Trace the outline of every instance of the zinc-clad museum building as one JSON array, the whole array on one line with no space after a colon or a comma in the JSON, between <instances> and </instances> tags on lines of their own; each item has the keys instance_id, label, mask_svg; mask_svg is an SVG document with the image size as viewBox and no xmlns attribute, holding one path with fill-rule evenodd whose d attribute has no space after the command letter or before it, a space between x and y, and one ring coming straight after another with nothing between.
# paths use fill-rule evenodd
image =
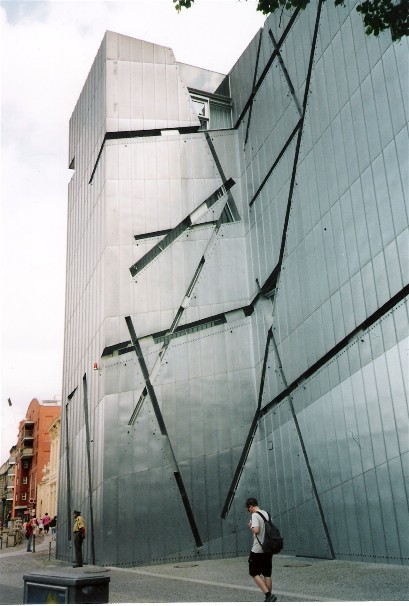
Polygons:
<instances>
[{"instance_id":1,"label":"zinc-clad museum building","mask_svg":"<svg viewBox=\"0 0 409 606\"><path fill-rule=\"evenodd\" d=\"M74 171L69 187L65 339L57 558L72 560L72 510L80 509L88 525L84 561L101 565L130 565L246 555L250 547L245 498L255 496L272 514L285 539L285 554L399 564L409 564L408 462L408 104L407 39L392 44L389 33L368 38L353 2L342 8L313 0L305 11L270 16L227 76L179 63L171 49L107 31L70 121L69 165Z\"/></svg>"}]
</instances>

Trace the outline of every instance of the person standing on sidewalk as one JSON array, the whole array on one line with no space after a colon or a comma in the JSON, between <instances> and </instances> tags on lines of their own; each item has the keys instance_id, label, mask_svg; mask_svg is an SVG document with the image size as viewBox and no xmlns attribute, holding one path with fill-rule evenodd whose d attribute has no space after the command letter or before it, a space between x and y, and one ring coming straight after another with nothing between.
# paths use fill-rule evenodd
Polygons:
<instances>
[{"instance_id":1,"label":"person standing on sidewalk","mask_svg":"<svg viewBox=\"0 0 409 606\"><path fill-rule=\"evenodd\" d=\"M47 535L49 531L49 527L51 520L50 516L46 513L42 520L44 528L44 533Z\"/></svg>"},{"instance_id":2,"label":"person standing on sidewalk","mask_svg":"<svg viewBox=\"0 0 409 606\"><path fill-rule=\"evenodd\" d=\"M25 528L26 537L27 541L27 552L31 552L32 551L31 546L33 534L33 527L30 518L27 522Z\"/></svg>"},{"instance_id":3,"label":"person standing on sidewalk","mask_svg":"<svg viewBox=\"0 0 409 606\"><path fill-rule=\"evenodd\" d=\"M273 553L264 553L262 547L265 531L265 524L263 518L256 512L260 512L265 518L269 517L267 512L259 508L257 499L253 498L249 498L246 502L246 509L252 515L248 525L253 534L253 544L250 552L249 561L249 574L254 580L256 584L265 595L264 602L275 602L278 596L271 594L272 584L271 574Z\"/></svg>"},{"instance_id":4,"label":"person standing on sidewalk","mask_svg":"<svg viewBox=\"0 0 409 606\"><path fill-rule=\"evenodd\" d=\"M80 514L82 513L75 509L73 513L74 517L74 524L73 528L74 538L75 556L76 564L73 565L74 568L83 566L82 544L85 537L86 530L84 521Z\"/></svg>"}]
</instances>

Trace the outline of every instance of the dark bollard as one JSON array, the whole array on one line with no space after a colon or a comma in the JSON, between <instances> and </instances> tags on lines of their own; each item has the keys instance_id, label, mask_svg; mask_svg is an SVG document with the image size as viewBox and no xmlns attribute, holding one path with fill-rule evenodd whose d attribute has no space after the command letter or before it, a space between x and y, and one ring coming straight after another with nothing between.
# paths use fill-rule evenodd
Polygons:
<instances>
[{"instance_id":1,"label":"dark bollard","mask_svg":"<svg viewBox=\"0 0 409 606\"><path fill-rule=\"evenodd\" d=\"M49 549L48 558L50 561L51 557L51 541L49 544Z\"/></svg>"},{"instance_id":2,"label":"dark bollard","mask_svg":"<svg viewBox=\"0 0 409 606\"><path fill-rule=\"evenodd\" d=\"M36 536L37 535L33 534L33 548L32 550L34 554L35 552L35 540Z\"/></svg>"}]
</instances>

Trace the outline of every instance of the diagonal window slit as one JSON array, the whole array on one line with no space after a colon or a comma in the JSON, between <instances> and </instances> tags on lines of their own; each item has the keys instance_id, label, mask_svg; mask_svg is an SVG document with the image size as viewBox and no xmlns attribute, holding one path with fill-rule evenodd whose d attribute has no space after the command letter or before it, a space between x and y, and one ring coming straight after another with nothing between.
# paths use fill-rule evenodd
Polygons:
<instances>
[{"instance_id":1,"label":"diagonal window slit","mask_svg":"<svg viewBox=\"0 0 409 606\"><path fill-rule=\"evenodd\" d=\"M252 105L254 98L257 92L264 80L274 60L277 55L277 51L275 49L274 51L269 60L268 60L264 69L253 89L246 103L243 108L241 113L236 122L233 128L236 129L238 128L246 113ZM294 11L278 43L278 48L281 47L299 14L302 8L297 7Z\"/></svg>"},{"instance_id":2,"label":"diagonal window slit","mask_svg":"<svg viewBox=\"0 0 409 606\"><path fill-rule=\"evenodd\" d=\"M259 39L255 66L254 73L252 89L253 96L255 93L256 82L260 51L262 38L262 34L263 30L261 29ZM244 145L245 147L247 143L250 127L252 113L253 107L254 96L251 98L251 102L247 124Z\"/></svg>"},{"instance_id":3,"label":"diagonal window slit","mask_svg":"<svg viewBox=\"0 0 409 606\"><path fill-rule=\"evenodd\" d=\"M186 515L197 547L202 547L203 545L188 496L167 430L166 426L149 374L140 344L135 332L131 317L128 315L125 319L131 339L132 345L138 361L145 383L145 387L149 395L156 419L161 433L167 444L168 454L176 483L184 506Z\"/></svg>"},{"instance_id":4,"label":"diagonal window slit","mask_svg":"<svg viewBox=\"0 0 409 606\"><path fill-rule=\"evenodd\" d=\"M229 488L221 513L221 518L225 519L229 511L243 471L248 457L258 425L260 417L261 405L263 395L265 378L269 353L269 347L272 336L272 327L270 327L267 336L260 384L257 408L245 443Z\"/></svg>"},{"instance_id":5,"label":"diagonal window slit","mask_svg":"<svg viewBox=\"0 0 409 606\"><path fill-rule=\"evenodd\" d=\"M251 208L273 172L287 150L292 141L302 125L302 118L300 118L292 132L283 147L270 169L255 193L249 203L249 207Z\"/></svg>"},{"instance_id":6,"label":"diagonal window slit","mask_svg":"<svg viewBox=\"0 0 409 606\"><path fill-rule=\"evenodd\" d=\"M136 419L138 416L144 402L147 395L147 391L146 386L143 390L141 395L134 410L128 423L131 426L135 424Z\"/></svg>"},{"instance_id":7,"label":"diagonal window slit","mask_svg":"<svg viewBox=\"0 0 409 606\"><path fill-rule=\"evenodd\" d=\"M155 246L146 254L134 264L130 268L130 272L133 277L151 262L170 245L206 212L232 188L236 181L231 178L224 182L222 186L218 188L198 207L188 216L174 228Z\"/></svg>"},{"instance_id":8,"label":"diagonal window slit","mask_svg":"<svg viewBox=\"0 0 409 606\"><path fill-rule=\"evenodd\" d=\"M141 234L134 235L135 241L145 240L157 237L165 236L173 230L169 228L169 229L155 231L153 232L148 232ZM217 221L208 221L210 222L205 222L195 225L191 225L189 229L192 230L198 229L202 229L205 227L211 227L216 225ZM226 215L226 220L222 221L225 223L232 222L234 221L230 212L230 220L228 215Z\"/></svg>"},{"instance_id":9,"label":"diagonal window slit","mask_svg":"<svg viewBox=\"0 0 409 606\"><path fill-rule=\"evenodd\" d=\"M165 337L176 338L210 328L211 327L221 325L232 321L234 322L241 317L244 318L252 315L254 311L254 304L232 310L228 312L204 318L197 321L179 326L174 332L170 333L170 329L157 332L140 338L140 340L148 338L152 338L156 344L165 341ZM127 341L105 347L100 357L106 357L114 355L123 355L133 350L131 341Z\"/></svg>"},{"instance_id":10,"label":"diagonal window slit","mask_svg":"<svg viewBox=\"0 0 409 606\"><path fill-rule=\"evenodd\" d=\"M283 60L280 52L279 47L270 28L269 30L269 36L273 43L278 59L289 89L293 98L295 104L298 112L301 117L302 115L302 111L291 80Z\"/></svg>"}]
</instances>

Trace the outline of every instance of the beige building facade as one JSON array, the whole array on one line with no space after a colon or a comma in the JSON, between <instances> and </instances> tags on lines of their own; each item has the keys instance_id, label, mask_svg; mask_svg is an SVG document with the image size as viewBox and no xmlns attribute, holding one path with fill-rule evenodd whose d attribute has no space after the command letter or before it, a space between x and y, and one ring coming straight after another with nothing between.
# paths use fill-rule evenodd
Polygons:
<instances>
[{"instance_id":1,"label":"beige building facade","mask_svg":"<svg viewBox=\"0 0 409 606\"><path fill-rule=\"evenodd\" d=\"M53 518L57 513L58 476L58 462L60 443L60 436L61 418L60 416L54 420L49 429L50 443L50 459L48 463L44 465L42 479L38 486L37 493L38 510L42 516L46 513Z\"/></svg>"}]
</instances>

